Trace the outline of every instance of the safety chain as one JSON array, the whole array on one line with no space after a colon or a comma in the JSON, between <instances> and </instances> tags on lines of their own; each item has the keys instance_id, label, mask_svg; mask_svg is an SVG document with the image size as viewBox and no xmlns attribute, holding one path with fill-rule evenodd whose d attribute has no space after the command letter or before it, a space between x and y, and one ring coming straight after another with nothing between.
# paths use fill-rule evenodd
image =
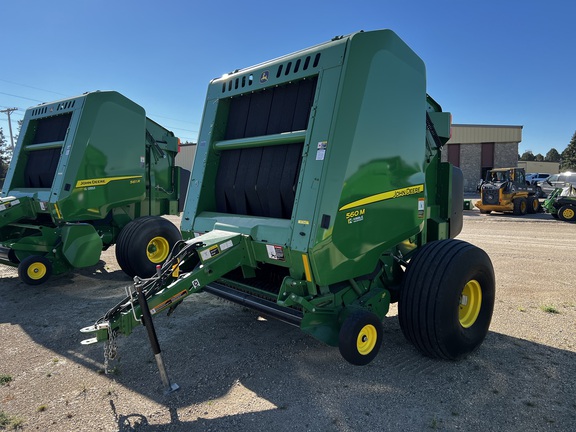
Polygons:
<instances>
[{"instance_id":1,"label":"safety chain","mask_svg":"<svg viewBox=\"0 0 576 432\"><path fill-rule=\"evenodd\" d=\"M113 360L117 357L117 345L116 340L118 333L117 329L112 330L109 326L108 329L108 338L104 345L104 371L106 375L107 375L113 371L109 367L109 362Z\"/></svg>"}]
</instances>

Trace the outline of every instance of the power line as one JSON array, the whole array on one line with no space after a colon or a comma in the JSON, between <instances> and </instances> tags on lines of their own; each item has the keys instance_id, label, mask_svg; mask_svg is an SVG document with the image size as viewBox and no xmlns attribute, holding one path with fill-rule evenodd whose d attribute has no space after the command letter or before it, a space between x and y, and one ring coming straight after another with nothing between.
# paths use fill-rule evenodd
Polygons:
<instances>
[{"instance_id":1,"label":"power line","mask_svg":"<svg viewBox=\"0 0 576 432\"><path fill-rule=\"evenodd\" d=\"M42 103L45 101L42 101L35 99L15 95L3 92L0 92L0 94L2 94L4 95L18 98L33 101Z\"/></svg>"},{"instance_id":2,"label":"power line","mask_svg":"<svg viewBox=\"0 0 576 432\"><path fill-rule=\"evenodd\" d=\"M61 93L36 87L7 80L3 79L0 79L0 81L15 85L16 85L29 88L46 92L68 97L68 95Z\"/></svg>"}]
</instances>

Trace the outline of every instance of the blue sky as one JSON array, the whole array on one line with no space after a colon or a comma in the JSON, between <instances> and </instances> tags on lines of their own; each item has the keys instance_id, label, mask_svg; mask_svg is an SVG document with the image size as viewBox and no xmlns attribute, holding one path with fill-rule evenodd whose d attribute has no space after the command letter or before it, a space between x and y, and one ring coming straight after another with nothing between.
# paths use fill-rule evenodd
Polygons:
<instances>
[{"instance_id":1,"label":"blue sky","mask_svg":"<svg viewBox=\"0 0 576 432\"><path fill-rule=\"evenodd\" d=\"M17 106L20 110L12 115L14 121L22 118L27 107L94 90L116 90L143 106L151 118L172 130L183 140L196 141L207 87L210 80L232 70L245 67L360 30L393 29L423 59L427 67L428 92L448 111L452 112L454 124L523 125L523 137L519 152L528 150L545 155L550 148L565 149L576 129L576 3L572 0L529 1L513 0L408 0L304 1L276 2L256 0L214 2L127 0L38 0L16 1L0 0L0 14L2 33L0 79L0 109ZM7 116L0 113L0 125L8 138Z\"/></svg>"}]
</instances>

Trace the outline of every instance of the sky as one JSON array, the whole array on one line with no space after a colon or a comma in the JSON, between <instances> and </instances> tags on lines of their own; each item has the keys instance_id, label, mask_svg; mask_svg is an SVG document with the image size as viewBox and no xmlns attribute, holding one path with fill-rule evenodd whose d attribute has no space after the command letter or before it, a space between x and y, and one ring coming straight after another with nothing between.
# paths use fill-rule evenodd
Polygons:
<instances>
[{"instance_id":1,"label":"sky","mask_svg":"<svg viewBox=\"0 0 576 432\"><path fill-rule=\"evenodd\" d=\"M286 2L247 0L202 2L178 0L30 0L24 1L0 0L0 26L3 35L0 51L0 109L19 108L12 115L13 129L29 107L96 90L117 90L143 107L149 117L171 130L184 141L196 142L209 80L234 70L246 67L327 41L338 35L386 28L394 31L423 59L427 69L427 92L451 114L455 124L519 125L524 127L519 152L531 151L545 155L552 148L563 152L576 130L576 2L572 0L393 0L293 0ZM0 126L9 138L7 115L0 112Z\"/></svg>"}]
</instances>

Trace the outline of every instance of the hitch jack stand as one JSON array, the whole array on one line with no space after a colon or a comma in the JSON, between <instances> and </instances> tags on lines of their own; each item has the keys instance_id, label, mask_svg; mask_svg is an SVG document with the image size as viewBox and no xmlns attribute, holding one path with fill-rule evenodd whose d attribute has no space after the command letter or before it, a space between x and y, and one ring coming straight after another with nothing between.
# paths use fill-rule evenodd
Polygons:
<instances>
[{"instance_id":1,"label":"hitch jack stand","mask_svg":"<svg viewBox=\"0 0 576 432\"><path fill-rule=\"evenodd\" d=\"M161 379L165 389L165 395L175 391L177 391L180 387L175 383L171 384L167 374L165 366L162 359L160 347L153 323L152 318L148 304L142 291L142 285L137 284L136 289L138 294L137 298L142 312L142 316L143 324L145 325L149 339L160 374Z\"/></svg>"}]
</instances>

